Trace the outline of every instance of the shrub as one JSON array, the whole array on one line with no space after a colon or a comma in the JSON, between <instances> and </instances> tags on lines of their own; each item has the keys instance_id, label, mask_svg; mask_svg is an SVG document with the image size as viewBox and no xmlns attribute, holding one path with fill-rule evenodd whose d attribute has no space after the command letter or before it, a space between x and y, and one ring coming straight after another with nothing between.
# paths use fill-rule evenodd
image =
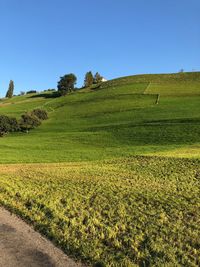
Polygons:
<instances>
[{"instance_id":1,"label":"shrub","mask_svg":"<svg viewBox=\"0 0 200 267\"><path fill-rule=\"evenodd\" d=\"M7 133L10 132L18 131L19 129L19 125L16 119L17 118L11 118L5 115L0 115L0 135L2 136Z\"/></svg>"},{"instance_id":2,"label":"shrub","mask_svg":"<svg viewBox=\"0 0 200 267\"><path fill-rule=\"evenodd\" d=\"M9 118L10 128L10 132L15 132L19 130L20 129L19 124L16 118Z\"/></svg>"},{"instance_id":3,"label":"shrub","mask_svg":"<svg viewBox=\"0 0 200 267\"><path fill-rule=\"evenodd\" d=\"M33 129L41 124L41 122L38 117L32 114L26 113L28 114L24 114L21 116L20 125L20 129L23 131L27 131L31 129Z\"/></svg>"},{"instance_id":4,"label":"shrub","mask_svg":"<svg viewBox=\"0 0 200 267\"><path fill-rule=\"evenodd\" d=\"M4 115L0 115L0 131L1 135L10 131L10 128L9 117L8 117Z\"/></svg>"},{"instance_id":5,"label":"shrub","mask_svg":"<svg viewBox=\"0 0 200 267\"><path fill-rule=\"evenodd\" d=\"M37 91L35 90L29 90L31 91L27 91L26 94L30 94L37 93Z\"/></svg>"},{"instance_id":6,"label":"shrub","mask_svg":"<svg viewBox=\"0 0 200 267\"><path fill-rule=\"evenodd\" d=\"M56 89L48 89L44 90L44 92L49 92L56 91Z\"/></svg>"},{"instance_id":7,"label":"shrub","mask_svg":"<svg viewBox=\"0 0 200 267\"><path fill-rule=\"evenodd\" d=\"M41 120L45 120L48 119L48 115L46 111L41 109L35 109L30 113L35 116Z\"/></svg>"},{"instance_id":8,"label":"shrub","mask_svg":"<svg viewBox=\"0 0 200 267\"><path fill-rule=\"evenodd\" d=\"M0 115L0 137L2 137L6 134L10 132L23 131L28 131L35 128L41 124L41 120L44 120L48 118L48 115L46 111L44 110L38 109L34 109L32 112L28 113L22 115L20 120L19 121L15 118L9 117L5 115Z\"/></svg>"}]
</instances>

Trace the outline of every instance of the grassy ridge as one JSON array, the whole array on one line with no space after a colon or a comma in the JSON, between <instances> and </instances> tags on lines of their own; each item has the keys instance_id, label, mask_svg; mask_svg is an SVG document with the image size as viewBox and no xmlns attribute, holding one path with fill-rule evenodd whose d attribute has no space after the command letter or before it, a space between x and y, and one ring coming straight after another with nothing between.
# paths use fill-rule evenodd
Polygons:
<instances>
[{"instance_id":1,"label":"grassy ridge","mask_svg":"<svg viewBox=\"0 0 200 267\"><path fill-rule=\"evenodd\" d=\"M157 83L170 83L193 82L200 82L200 72L183 72L185 73L181 73L161 74L146 74L129 76L118 78L105 82L101 87L104 88L114 86L125 85L133 83L150 83L148 82Z\"/></svg>"},{"instance_id":2,"label":"grassy ridge","mask_svg":"<svg viewBox=\"0 0 200 267\"><path fill-rule=\"evenodd\" d=\"M188 154L189 148L194 146L198 147L200 143L200 127L199 123L200 115L200 96L193 92L186 85L183 95L169 95L175 89L167 86L165 94L160 96L159 104L156 104L157 94L153 93L161 93L161 90L157 91L148 83L143 82L117 86L85 92L84 90L64 97L54 98L51 93L31 95L12 98L11 102L4 100L0 102L0 113L19 117L23 113L28 110L38 107L46 108L49 112L49 120L44 122L42 126L34 130L28 134L14 134L0 139L0 162L4 163L8 162L12 163L17 162L59 162L87 160L96 160L108 158L137 155L163 155L166 151L168 156L174 155L179 156L178 150L181 149L181 156L190 157L199 157L200 154L198 148L193 155L193 150ZM198 79L193 82L194 73L188 74L191 78L190 83L198 84ZM179 83L179 91L182 90L183 84ZM175 155L172 151L176 151Z\"/></svg>"}]
</instances>

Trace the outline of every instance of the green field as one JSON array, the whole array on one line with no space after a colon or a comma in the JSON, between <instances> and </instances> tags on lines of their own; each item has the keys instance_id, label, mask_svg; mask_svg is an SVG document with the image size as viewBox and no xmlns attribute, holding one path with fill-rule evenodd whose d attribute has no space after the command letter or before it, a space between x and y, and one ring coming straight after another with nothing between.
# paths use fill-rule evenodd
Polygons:
<instances>
[{"instance_id":1,"label":"green field","mask_svg":"<svg viewBox=\"0 0 200 267\"><path fill-rule=\"evenodd\" d=\"M135 75L112 80L104 83L98 88L80 90L63 97L54 97L52 91L0 100L0 113L19 118L21 114L36 108L42 108L48 111L49 119L43 122L41 126L27 133L12 133L0 139L0 203L29 221L41 232L53 240L70 255L87 263L99 266L120 266L124 267L139 266L200 266L200 260L200 142L200 72L192 73Z\"/></svg>"},{"instance_id":2,"label":"green field","mask_svg":"<svg viewBox=\"0 0 200 267\"><path fill-rule=\"evenodd\" d=\"M106 162L96 162L52 164L8 165L4 166L0 172L1 177L0 182L0 203L13 210L32 223L36 229L46 235L60 246L69 254L90 263L102 262L102 266L130 266L198 266L200 255L200 245L199 234L200 228L199 219L200 189L199 185L200 167L200 160L189 160L146 157L134 157Z\"/></svg>"},{"instance_id":3,"label":"green field","mask_svg":"<svg viewBox=\"0 0 200 267\"><path fill-rule=\"evenodd\" d=\"M168 81L165 75L153 75L154 80L147 75L142 75L143 79L140 83L141 77L135 76L121 79L110 81L102 85L103 88L89 91L82 91L68 95L67 97L53 98L51 93L40 94L15 97L10 100L1 100L0 105L0 113L18 117L23 113L39 106L48 110L50 119L28 134L16 133L0 139L0 163L34 162L63 162L95 160L137 155L164 155L166 151L168 156L174 156L174 150L177 157L179 148L181 157L200 157L199 149L194 152L194 146L198 148L200 143L200 127L199 123L200 117L200 73L189 73L169 75ZM159 82L159 86L149 83L148 79ZM159 93L160 94L159 103L155 104ZM177 84L174 89L174 79ZM187 152L191 146L191 153ZM182 75L187 78L182 80ZM128 84L123 84L125 79ZM181 77L179 82L177 75Z\"/></svg>"}]
</instances>

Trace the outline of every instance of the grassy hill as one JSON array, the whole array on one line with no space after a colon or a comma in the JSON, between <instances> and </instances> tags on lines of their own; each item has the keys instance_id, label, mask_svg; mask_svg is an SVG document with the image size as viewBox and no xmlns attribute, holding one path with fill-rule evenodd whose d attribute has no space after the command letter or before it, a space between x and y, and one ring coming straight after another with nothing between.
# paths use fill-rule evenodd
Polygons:
<instances>
[{"instance_id":1,"label":"grassy hill","mask_svg":"<svg viewBox=\"0 0 200 267\"><path fill-rule=\"evenodd\" d=\"M192 82L197 83L195 82L200 82L200 76L199 72L182 72L184 73L180 73L160 74L145 74L129 76L122 77L111 80L108 81L103 84L102 87L109 87L115 85L121 85L135 83L147 83L151 82L158 83L170 83L179 82L177 83L186 82Z\"/></svg>"},{"instance_id":2,"label":"grassy hill","mask_svg":"<svg viewBox=\"0 0 200 267\"><path fill-rule=\"evenodd\" d=\"M30 95L15 97L10 100L6 99L0 102L0 114L6 114L19 117L22 113L37 107L45 108L49 113L50 119L37 129L27 134L17 133L0 139L0 162L59 162L87 160L94 160L135 155L161 155L187 157L199 157L200 131L200 73L182 73L178 74L146 75L133 76L117 79L104 83L100 89L85 91L84 89L65 97L53 98L52 93Z\"/></svg>"},{"instance_id":3,"label":"grassy hill","mask_svg":"<svg viewBox=\"0 0 200 267\"><path fill-rule=\"evenodd\" d=\"M127 86L133 83L147 83L150 85L146 88L145 93L156 93L161 95L172 96L182 96L199 95L199 89L200 77L199 72L188 72L183 73L161 74L151 74L141 75L129 76L111 80L101 86L104 87L113 87L121 85L123 86L125 85Z\"/></svg>"},{"instance_id":4,"label":"grassy hill","mask_svg":"<svg viewBox=\"0 0 200 267\"><path fill-rule=\"evenodd\" d=\"M23 113L34 108L42 108L48 110L49 118L42 125L28 133L14 133L0 139L0 203L34 225L36 229L51 239L68 254L85 262L90 266L100 267L193 266L200 266L200 223L200 179L200 73L180 73L178 74L138 75L116 79L103 83L100 87L83 89L64 97L55 98L52 92L15 97L0 100L0 113L18 117Z\"/></svg>"}]
</instances>

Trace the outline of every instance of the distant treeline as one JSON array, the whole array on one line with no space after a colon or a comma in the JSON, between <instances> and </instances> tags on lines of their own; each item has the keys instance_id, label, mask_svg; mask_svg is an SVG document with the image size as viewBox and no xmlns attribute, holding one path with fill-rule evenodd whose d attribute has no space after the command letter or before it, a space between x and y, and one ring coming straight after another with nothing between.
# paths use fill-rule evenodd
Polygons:
<instances>
[{"instance_id":1,"label":"distant treeline","mask_svg":"<svg viewBox=\"0 0 200 267\"><path fill-rule=\"evenodd\" d=\"M68 74L63 75L65 76L60 77L60 79L58 82L57 86L58 94L57 96L62 96L67 94L79 88L75 88L75 85L77 81L77 78L75 74L71 73ZM88 71L85 75L84 84L82 88L92 87L94 85L99 85L103 82L106 81L104 77L102 76L101 76L97 71L95 75L90 71ZM8 89L5 96L7 98L11 98L17 95L14 95L14 81L12 80L10 80ZM28 91L21 91L18 96L20 96L28 94L34 94L39 92L36 90L30 90ZM51 91L56 91L56 89L46 89L48 90L44 90L44 92Z\"/></svg>"},{"instance_id":2,"label":"distant treeline","mask_svg":"<svg viewBox=\"0 0 200 267\"><path fill-rule=\"evenodd\" d=\"M18 131L24 132L28 132L28 131L37 127L41 124L42 120L44 120L48 119L48 115L46 111L41 109L35 109L30 112L24 113L26 114L21 115L21 118L18 120L15 118L4 115L0 115L0 136L2 137L7 134L11 132L20 132Z\"/></svg>"},{"instance_id":3,"label":"distant treeline","mask_svg":"<svg viewBox=\"0 0 200 267\"><path fill-rule=\"evenodd\" d=\"M19 96L26 95L27 94L31 94L40 93L36 90L30 90L26 92L22 91L20 92ZM44 92L49 92L56 91L56 89L48 89L44 90Z\"/></svg>"}]
</instances>

